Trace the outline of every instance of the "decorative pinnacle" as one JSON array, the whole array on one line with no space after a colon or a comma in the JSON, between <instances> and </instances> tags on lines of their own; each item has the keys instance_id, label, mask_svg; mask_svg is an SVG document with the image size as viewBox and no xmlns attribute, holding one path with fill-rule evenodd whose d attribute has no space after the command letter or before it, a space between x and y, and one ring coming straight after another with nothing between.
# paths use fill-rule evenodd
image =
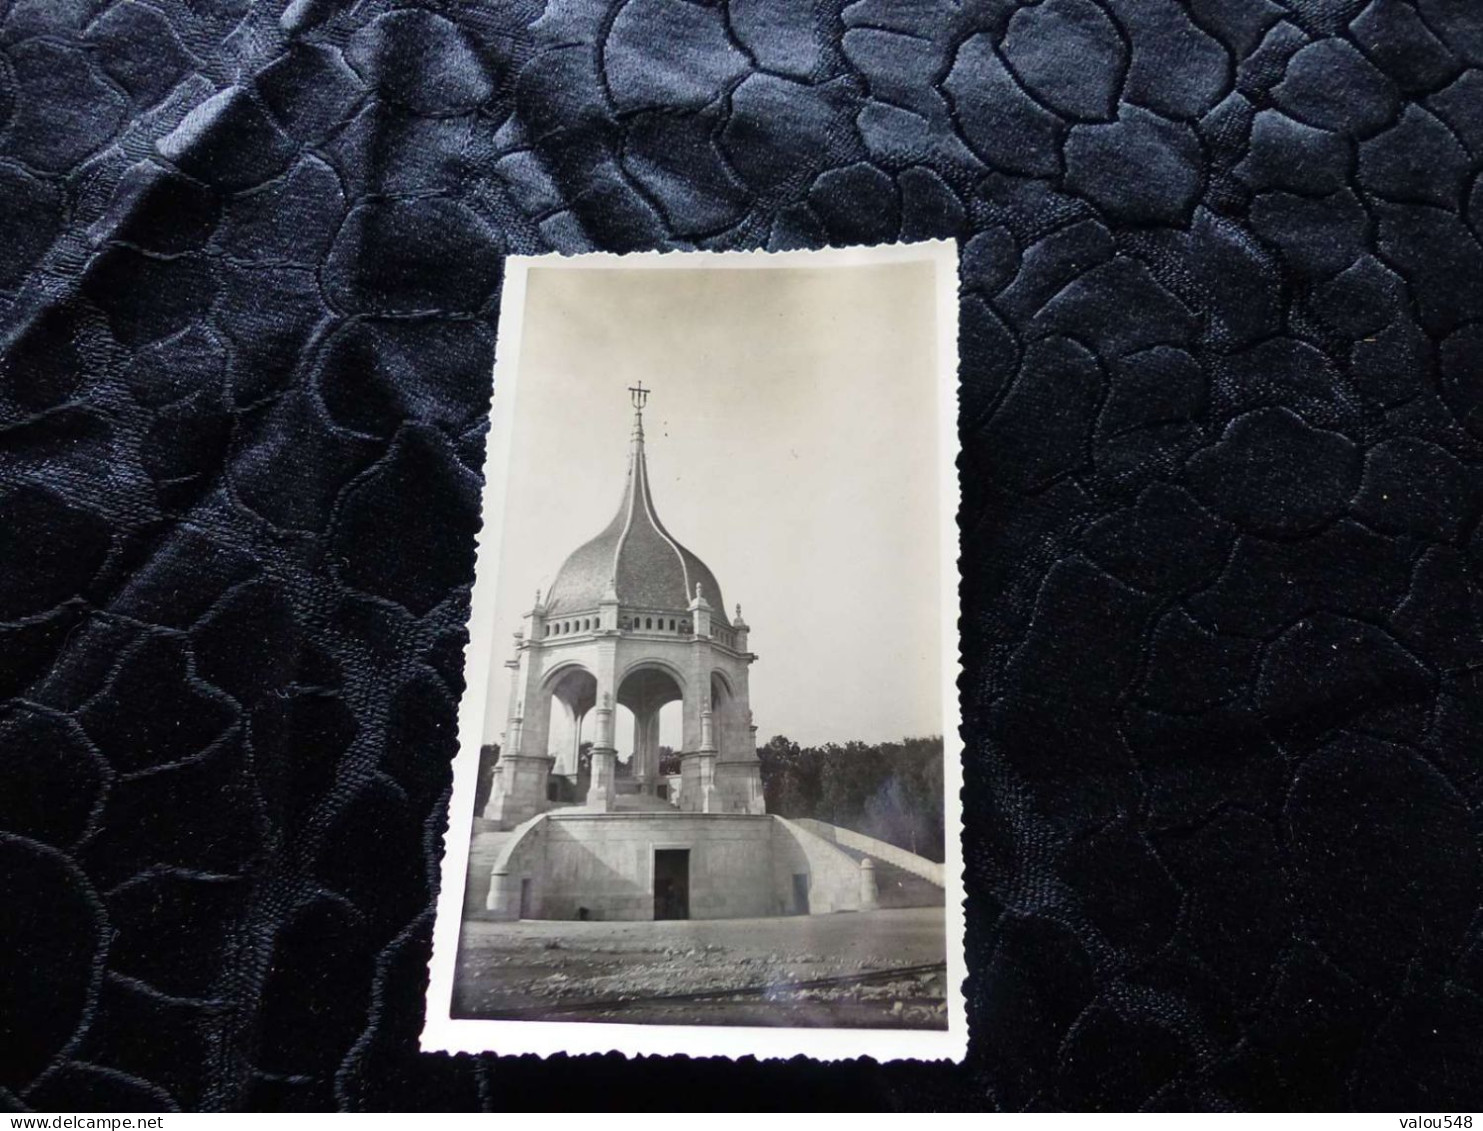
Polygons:
<instances>
[{"instance_id":1,"label":"decorative pinnacle","mask_svg":"<svg viewBox=\"0 0 1483 1131\"><path fill-rule=\"evenodd\" d=\"M641 379L635 386L628 389L635 412L632 434L631 439L635 447L635 452L641 447L644 439L642 412L648 396L651 390L644 388Z\"/></svg>"}]
</instances>

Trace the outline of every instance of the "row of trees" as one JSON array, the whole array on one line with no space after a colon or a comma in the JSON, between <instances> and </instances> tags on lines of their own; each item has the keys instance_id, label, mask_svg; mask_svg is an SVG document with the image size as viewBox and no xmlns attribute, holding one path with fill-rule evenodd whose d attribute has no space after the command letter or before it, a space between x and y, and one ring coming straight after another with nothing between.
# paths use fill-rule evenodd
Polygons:
<instances>
[{"instance_id":1,"label":"row of trees","mask_svg":"<svg viewBox=\"0 0 1483 1131\"><path fill-rule=\"evenodd\" d=\"M857 742L805 748L783 736L776 736L758 750L767 811L786 817L813 818L869 835L941 863L944 858L944 811L943 740L939 735L877 744Z\"/></svg>"}]
</instances>

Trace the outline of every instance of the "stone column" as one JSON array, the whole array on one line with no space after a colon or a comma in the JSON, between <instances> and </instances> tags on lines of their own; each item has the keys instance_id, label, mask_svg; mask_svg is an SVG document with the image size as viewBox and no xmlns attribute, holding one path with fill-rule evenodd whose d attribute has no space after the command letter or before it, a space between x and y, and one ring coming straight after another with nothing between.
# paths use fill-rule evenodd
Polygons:
<instances>
[{"instance_id":1,"label":"stone column","mask_svg":"<svg viewBox=\"0 0 1483 1131\"><path fill-rule=\"evenodd\" d=\"M715 772L717 756L714 732L714 722L712 709L707 704L701 715L701 741L698 756L699 769L698 782L700 795L698 809L701 813L710 813L718 811L715 784Z\"/></svg>"},{"instance_id":2,"label":"stone column","mask_svg":"<svg viewBox=\"0 0 1483 1131\"><path fill-rule=\"evenodd\" d=\"M616 632L599 638L596 651L596 705L592 712L594 719L591 756L591 780L585 803L587 808L605 812L612 810L616 793L615 698L617 636Z\"/></svg>"},{"instance_id":3,"label":"stone column","mask_svg":"<svg viewBox=\"0 0 1483 1131\"><path fill-rule=\"evenodd\" d=\"M531 756L546 756L548 751L550 703L551 694L549 690L543 690L542 685L545 672L546 647L522 644L521 659L523 670L518 681L519 709L521 720L521 742L511 745L515 752Z\"/></svg>"},{"instance_id":4,"label":"stone column","mask_svg":"<svg viewBox=\"0 0 1483 1131\"><path fill-rule=\"evenodd\" d=\"M713 733L714 718L707 719L711 711L710 686L714 644L710 637L710 608L698 583L697 594L688 607L692 624L691 649L683 706L684 730L681 758L681 785L679 807L685 812L709 812L713 799L716 746Z\"/></svg>"},{"instance_id":5,"label":"stone column","mask_svg":"<svg viewBox=\"0 0 1483 1131\"><path fill-rule=\"evenodd\" d=\"M585 807L605 812L611 811L616 793L616 749L614 743L614 709L610 695L604 692L594 713L596 718L596 733L591 754L591 780Z\"/></svg>"},{"instance_id":6,"label":"stone column","mask_svg":"<svg viewBox=\"0 0 1483 1131\"><path fill-rule=\"evenodd\" d=\"M726 664L726 672L732 683L732 696L726 703L726 738L718 764L718 785L725 811L760 815L766 811L755 739L756 730L749 707L749 680L748 661L740 664L731 661Z\"/></svg>"},{"instance_id":7,"label":"stone column","mask_svg":"<svg viewBox=\"0 0 1483 1131\"><path fill-rule=\"evenodd\" d=\"M546 754L546 718L549 712L549 694L542 693L539 684L541 649L525 644L522 633L516 633L517 652L511 698L511 713L484 816L503 829L509 829L548 808L547 787L552 761Z\"/></svg>"},{"instance_id":8,"label":"stone column","mask_svg":"<svg viewBox=\"0 0 1483 1131\"><path fill-rule=\"evenodd\" d=\"M518 733L523 716L523 695L521 661L521 652L522 634L518 632L515 634L516 648L516 655L503 664L509 673L509 696L507 708L508 727L507 731L506 744L510 749L518 749L519 739Z\"/></svg>"},{"instance_id":9,"label":"stone column","mask_svg":"<svg viewBox=\"0 0 1483 1131\"><path fill-rule=\"evenodd\" d=\"M873 910L879 908L878 889L874 862L868 857L863 857L860 862L860 911Z\"/></svg>"},{"instance_id":10,"label":"stone column","mask_svg":"<svg viewBox=\"0 0 1483 1131\"><path fill-rule=\"evenodd\" d=\"M579 771L580 765L581 717L577 714L573 706L558 697L572 726L571 741L564 746L558 755L553 772L559 775L575 778Z\"/></svg>"},{"instance_id":11,"label":"stone column","mask_svg":"<svg viewBox=\"0 0 1483 1131\"><path fill-rule=\"evenodd\" d=\"M631 772L634 779L642 784L644 774L645 760L644 742L645 734L644 718L641 706L635 706L630 708L633 716Z\"/></svg>"},{"instance_id":12,"label":"stone column","mask_svg":"<svg viewBox=\"0 0 1483 1131\"><path fill-rule=\"evenodd\" d=\"M659 710L642 703L634 712L634 741L633 770L635 779L639 781L642 792L654 795L658 776L658 748Z\"/></svg>"}]
</instances>

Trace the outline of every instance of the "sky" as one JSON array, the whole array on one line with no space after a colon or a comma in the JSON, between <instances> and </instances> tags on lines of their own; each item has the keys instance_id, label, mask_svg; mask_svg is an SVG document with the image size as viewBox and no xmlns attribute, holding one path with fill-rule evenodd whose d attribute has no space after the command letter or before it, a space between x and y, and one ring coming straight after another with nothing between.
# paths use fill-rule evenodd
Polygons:
<instances>
[{"instance_id":1,"label":"sky","mask_svg":"<svg viewBox=\"0 0 1483 1131\"><path fill-rule=\"evenodd\" d=\"M511 638L539 588L546 591L567 554L599 532L616 512L623 490L632 417L628 387L639 381L652 390L644 415L648 468L656 511L671 534L712 568L731 613L739 602L751 629L751 703L760 745L778 733L804 744L882 740L941 733L938 460L938 390L935 383L936 312L931 265L918 262L864 266L670 269L530 267L513 394L497 377L493 412L514 414L497 585L485 741L499 741L508 704ZM660 742L678 746L678 707L666 711ZM620 716L618 748L627 754L627 726Z\"/></svg>"}]
</instances>

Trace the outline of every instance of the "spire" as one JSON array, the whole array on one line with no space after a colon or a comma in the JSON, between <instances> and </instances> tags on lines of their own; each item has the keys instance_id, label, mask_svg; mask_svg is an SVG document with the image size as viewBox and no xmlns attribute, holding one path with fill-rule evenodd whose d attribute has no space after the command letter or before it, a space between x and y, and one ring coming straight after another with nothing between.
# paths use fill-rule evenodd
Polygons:
<instances>
[{"instance_id":1,"label":"spire","mask_svg":"<svg viewBox=\"0 0 1483 1131\"><path fill-rule=\"evenodd\" d=\"M633 403L633 431L629 435L629 481L623 493L623 508L629 515L623 525L624 535L633 524L633 507L637 504L643 508L648 502L648 462L644 457L644 409L651 391L644 387L644 381L634 385L629 385L629 398ZM613 564L617 567L617 556Z\"/></svg>"},{"instance_id":2,"label":"spire","mask_svg":"<svg viewBox=\"0 0 1483 1131\"><path fill-rule=\"evenodd\" d=\"M618 510L604 531L569 555L544 599L547 616L587 610L612 598L644 608L686 610L697 583L703 580L708 603L714 602L715 616L724 622L719 587L707 566L673 539L657 516L647 472L643 413L651 390L639 382L628 388L634 412L626 481Z\"/></svg>"},{"instance_id":3,"label":"spire","mask_svg":"<svg viewBox=\"0 0 1483 1131\"><path fill-rule=\"evenodd\" d=\"M656 539L663 543L674 556L681 582L685 589L689 589L689 569L686 559L660 522L654 508L647 475L642 414L651 390L644 387L641 380L629 390L634 411L628 479L620 515L622 527L614 549L608 576L608 588L616 592L619 563L626 543L632 538Z\"/></svg>"},{"instance_id":4,"label":"spire","mask_svg":"<svg viewBox=\"0 0 1483 1131\"><path fill-rule=\"evenodd\" d=\"M633 406L635 410L631 441L630 476L634 474L643 458L644 437L642 415L650 390L645 388L640 379L635 386L628 388Z\"/></svg>"}]
</instances>

